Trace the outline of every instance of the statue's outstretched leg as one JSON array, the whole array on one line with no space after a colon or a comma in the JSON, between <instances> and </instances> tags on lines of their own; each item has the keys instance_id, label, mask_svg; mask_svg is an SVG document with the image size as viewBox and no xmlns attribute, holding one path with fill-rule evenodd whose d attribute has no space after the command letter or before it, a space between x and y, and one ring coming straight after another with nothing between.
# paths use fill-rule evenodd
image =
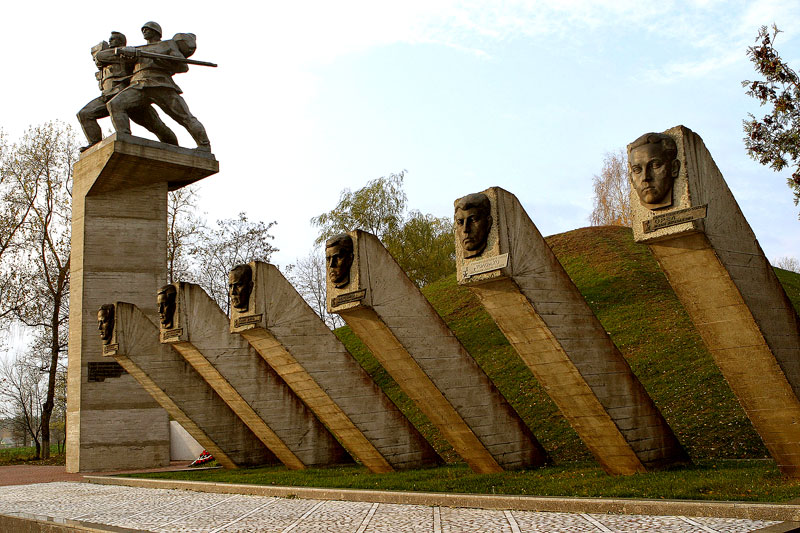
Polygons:
<instances>
[{"instance_id":1,"label":"statue's outstretched leg","mask_svg":"<svg viewBox=\"0 0 800 533\"><path fill-rule=\"evenodd\" d=\"M98 119L110 116L106 106L106 102L105 98L101 96L91 101L78 112L77 117L88 142L86 146L82 147L81 152L102 140L102 132L100 127L97 122Z\"/></svg>"},{"instance_id":2,"label":"statue's outstretched leg","mask_svg":"<svg viewBox=\"0 0 800 533\"><path fill-rule=\"evenodd\" d=\"M163 122L154 108L150 105L146 105L129 110L128 114L132 121L142 126L149 131L155 134L161 142L178 146L178 140L174 132Z\"/></svg>"},{"instance_id":3,"label":"statue's outstretched leg","mask_svg":"<svg viewBox=\"0 0 800 533\"><path fill-rule=\"evenodd\" d=\"M129 111L133 109L150 103L140 89L132 87L128 87L116 95L107 103L107 107L110 114L115 131L119 134L131 134L130 126Z\"/></svg>"},{"instance_id":4,"label":"statue's outstretched leg","mask_svg":"<svg viewBox=\"0 0 800 533\"><path fill-rule=\"evenodd\" d=\"M186 128L197 144L197 150L211 152L210 142L207 136L205 129L198 119L192 115L184 99L175 90L158 88L153 90L152 99L165 113L182 126Z\"/></svg>"}]
</instances>

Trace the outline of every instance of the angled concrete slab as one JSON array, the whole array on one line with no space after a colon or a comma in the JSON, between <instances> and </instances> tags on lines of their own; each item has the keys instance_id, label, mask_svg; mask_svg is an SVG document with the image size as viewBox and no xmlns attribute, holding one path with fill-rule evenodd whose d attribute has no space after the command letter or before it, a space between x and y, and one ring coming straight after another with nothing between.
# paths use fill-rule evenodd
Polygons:
<instances>
[{"instance_id":1,"label":"angled concrete slab","mask_svg":"<svg viewBox=\"0 0 800 533\"><path fill-rule=\"evenodd\" d=\"M328 278L327 302L329 311L339 313L404 391L417 405L474 471L481 473L497 472L502 470L538 466L545 462L546 456L541 446L516 412L473 359L418 289L374 235L358 230L349 233L353 246L353 261L349 271L349 280L339 288Z\"/></svg>"},{"instance_id":2,"label":"angled concrete slab","mask_svg":"<svg viewBox=\"0 0 800 533\"><path fill-rule=\"evenodd\" d=\"M115 306L114 333L110 343L103 346L103 355L108 358L112 357L151 395L153 399L222 465L227 468L278 463L277 459L210 386L173 348L159 342L159 329L133 304L118 302ZM140 434L135 437L146 446L147 436Z\"/></svg>"},{"instance_id":3,"label":"angled concrete slab","mask_svg":"<svg viewBox=\"0 0 800 533\"><path fill-rule=\"evenodd\" d=\"M474 292L525 363L601 465L608 473L625 475L688 461L687 456L661 414L628 364L565 271L515 196L499 187L494 187L456 201L456 249L458 281ZM473 234L463 226L481 222L465 219L465 214L488 217L483 251L471 240L463 242L459 235ZM473 207L477 200L483 202L483 210Z\"/></svg>"},{"instance_id":4,"label":"angled concrete slab","mask_svg":"<svg viewBox=\"0 0 800 533\"><path fill-rule=\"evenodd\" d=\"M219 166L213 155L128 136L114 134L84 153L74 167L70 277L70 319L67 393L67 470L71 472L164 466L169 464L169 435L167 414L133 379L112 362L103 359L97 339L97 312L100 305L119 300L132 302L151 318L156 317L153 294L166 280L166 255L167 191L216 173ZM148 435L146 446L138 439L143 433ZM109 371L107 365L116 366L116 371Z\"/></svg>"},{"instance_id":5,"label":"angled concrete slab","mask_svg":"<svg viewBox=\"0 0 800 533\"><path fill-rule=\"evenodd\" d=\"M695 325L719 368L774 459L785 474L800 479L800 324L800 320L721 173L699 135L681 125L662 133L674 141L680 166L673 183L668 206L652 209L642 204L636 190L632 191L631 200L634 216L634 237L637 242L647 244Z\"/></svg>"},{"instance_id":6,"label":"angled concrete slab","mask_svg":"<svg viewBox=\"0 0 800 533\"><path fill-rule=\"evenodd\" d=\"M352 455L373 472L384 472L435 465L441 461L432 447L357 362L338 339L275 266L261 262L250 262L253 286L246 311L233 308L230 322L231 332L240 333L261 355L318 417Z\"/></svg>"},{"instance_id":7,"label":"angled concrete slab","mask_svg":"<svg viewBox=\"0 0 800 533\"><path fill-rule=\"evenodd\" d=\"M289 468L294 469L351 462L350 457L330 433L266 362L241 336L229 333L229 318L200 286L188 283L174 284L177 292L173 329L161 331L161 341L171 346L185 358L268 448Z\"/></svg>"}]
</instances>

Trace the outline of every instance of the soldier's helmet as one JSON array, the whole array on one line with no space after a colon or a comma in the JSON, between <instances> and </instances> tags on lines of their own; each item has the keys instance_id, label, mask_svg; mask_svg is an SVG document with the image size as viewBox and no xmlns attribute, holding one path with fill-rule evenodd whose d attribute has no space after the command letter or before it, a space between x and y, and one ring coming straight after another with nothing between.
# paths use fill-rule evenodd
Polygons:
<instances>
[{"instance_id":1,"label":"soldier's helmet","mask_svg":"<svg viewBox=\"0 0 800 533\"><path fill-rule=\"evenodd\" d=\"M163 35L163 33L161 27L158 23L153 21L150 21L145 23L142 27L142 29L147 28L151 29L159 34L159 36Z\"/></svg>"}]
</instances>

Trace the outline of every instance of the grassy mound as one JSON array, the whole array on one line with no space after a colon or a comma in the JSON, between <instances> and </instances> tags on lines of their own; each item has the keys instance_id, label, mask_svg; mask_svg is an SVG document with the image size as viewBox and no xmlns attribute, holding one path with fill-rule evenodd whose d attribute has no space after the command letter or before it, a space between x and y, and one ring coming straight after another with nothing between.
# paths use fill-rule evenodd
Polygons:
<instances>
[{"instance_id":1,"label":"grassy mound","mask_svg":"<svg viewBox=\"0 0 800 533\"><path fill-rule=\"evenodd\" d=\"M547 241L574 282L624 355L693 460L726 459L752 459L768 457L767 451L704 346L697 332L647 247L634 243L630 229L618 227L590 227L548 237ZM524 419L556 464L572 461L592 461L591 455L470 291L457 285L453 275L423 288L423 292L467 349ZM377 362L363 344L345 327L336 332L351 352L443 456L452 463L459 460L449 445ZM775 269L796 308L800 310L800 275Z\"/></svg>"}]
</instances>

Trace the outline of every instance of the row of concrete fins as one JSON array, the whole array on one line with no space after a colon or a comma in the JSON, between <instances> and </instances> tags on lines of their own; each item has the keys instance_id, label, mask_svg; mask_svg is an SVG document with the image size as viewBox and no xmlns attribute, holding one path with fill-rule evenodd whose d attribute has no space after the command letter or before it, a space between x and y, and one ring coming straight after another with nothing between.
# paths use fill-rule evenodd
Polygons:
<instances>
[{"instance_id":1,"label":"row of concrete fins","mask_svg":"<svg viewBox=\"0 0 800 533\"><path fill-rule=\"evenodd\" d=\"M281 462L292 469L358 461L375 473L437 465L442 459L273 264L254 262L251 310L228 317L198 285L178 282L174 324L170 330L160 329L133 304L117 303L113 340L103 352L113 357L152 395L154 399L226 468ZM518 244L514 248L515 271L537 274L509 276L499 274L475 283L462 279L477 295L522 358L605 470L612 474L630 474L689 461L663 417L526 214L510 193L517 208ZM532 432L374 235L353 231L356 253L357 299L334 308L435 427L475 472L484 473L541 466L548 457Z\"/></svg>"}]
</instances>

